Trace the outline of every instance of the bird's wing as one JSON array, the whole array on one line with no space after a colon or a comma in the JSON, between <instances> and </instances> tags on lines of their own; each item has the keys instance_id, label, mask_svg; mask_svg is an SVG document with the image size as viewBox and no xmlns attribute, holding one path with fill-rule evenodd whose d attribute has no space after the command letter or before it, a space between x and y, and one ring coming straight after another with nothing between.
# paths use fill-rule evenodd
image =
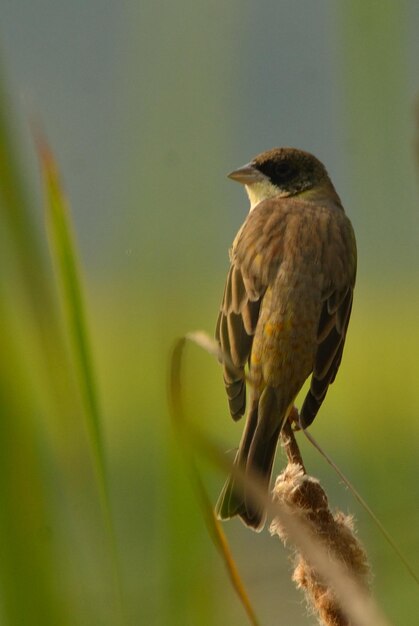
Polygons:
<instances>
[{"instance_id":1,"label":"bird's wing","mask_svg":"<svg viewBox=\"0 0 419 626\"><path fill-rule=\"evenodd\" d=\"M231 254L232 264L227 278L225 290L216 330L216 337L223 352L234 366L235 372L224 363L224 379L232 417L237 420L244 414L246 406L246 390L244 368L251 353L253 338L258 320L261 303L268 285L276 274L282 261L284 236L286 225L287 204L272 198L258 204L248 215L234 242Z\"/></svg>"},{"instance_id":2,"label":"bird's wing","mask_svg":"<svg viewBox=\"0 0 419 626\"><path fill-rule=\"evenodd\" d=\"M332 292L324 301L320 317L317 339L318 345L316 353L310 387L303 404L300 414L300 419L303 427L309 426L314 419L326 395L329 386L335 379L341 361L347 329L351 312L353 297L353 287L349 286L346 290Z\"/></svg>"},{"instance_id":3,"label":"bird's wing","mask_svg":"<svg viewBox=\"0 0 419 626\"><path fill-rule=\"evenodd\" d=\"M253 282L243 276L242 271L233 261L229 271L225 287L224 294L216 328L216 338L226 359L224 363L224 379L231 415L236 421L244 414L246 405L246 389L244 369L250 355L254 335L258 319L262 294L256 290ZM230 362L235 369L228 366Z\"/></svg>"}]
</instances>

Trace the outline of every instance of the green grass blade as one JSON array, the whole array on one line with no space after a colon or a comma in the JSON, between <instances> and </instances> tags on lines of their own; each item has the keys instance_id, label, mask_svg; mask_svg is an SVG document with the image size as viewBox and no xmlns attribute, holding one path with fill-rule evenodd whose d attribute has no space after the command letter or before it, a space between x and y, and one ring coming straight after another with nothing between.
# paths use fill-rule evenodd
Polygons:
<instances>
[{"instance_id":1,"label":"green grass blade","mask_svg":"<svg viewBox=\"0 0 419 626\"><path fill-rule=\"evenodd\" d=\"M101 430L99 404L87 329L84 305L81 289L80 273L74 241L69 218L68 206L62 191L57 170L54 159L45 141L38 139L38 147L46 193L46 215L50 240L51 253L56 270L73 349L80 386L87 416L92 446L101 480L106 483L105 463Z\"/></svg>"},{"instance_id":2,"label":"green grass blade","mask_svg":"<svg viewBox=\"0 0 419 626\"><path fill-rule=\"evenodd\" d=\"M75 364L76 371L83 401L94 466L97 477L101 503L112 559L116 599L121 620L123 622L122 586L115 532L112 516L101 425L99 402L87 327L85 310L81 285L81 276L74 237L71 226L68 204L62 190L57 167L53 156L44 138L38 133L36 138L46 197L46 219L48 228L51 254L57 277Z\"/></svg>"},{"instance_id":3,"label":"green grass blade","mask_svg":"<svg viewBox=\"0 0 419 626\"><path fill-rule=\"evenodd\" d=\"M0 305L0 350L3 357L0 361L0 551L1 623L54 626L68 623L62 603L56 570L57 562L54 566L48 534L51 523L47 510L47 500L34 429L34 404L21 371L22 356L16 353L10 321L10 314L6 313L2 304L6 302L5 294L1 292Z\"/></svg>"},{"instance_id":4,"label":"green grass blade","mask_svg":"<svg viewBox=\"0 0 419 626\"><path fill-rule=\"evenodd\" d=\"M11 286L21 288L21 293L30 312L45 368L51 383L51 387L57 393L61 385L59 378L59 364L65 360L62 339L59 330L46 263L46 258L39 235L40 233L33 215L31 203L28 198L23 177L21 173L13 133L13 121L9 113L13 108L6 97L1 74L0 76L0 209L1 213L0 258L3 274L8 274L7 279Z\"/></svg>"},{"instance_id":5,"label":"green grass blade","mask_svg":"<svg viewBox=\"0 0 419 626\"><path fill-rule=\"evenodd\" d=\"M51 380L58 368L54 367L60 346L55 333L57 329L42 249L26 194L16 154L9 111L3 89L0 83L0 260L0 400L0 591L0 622L10 624L45 625L68 624L69 620L63 598L63 589L57 576L58 559L54 561L56 543L49 535L53 522L49 489L45 482L44 461L38 442L37 420L40 408L33 394L33 380L29 384L28 373L33 365L31 348L22 344L22 336L27 337L33 331ZM22 310L29 314L21 317Z\"/></svg>"}]
</instances>

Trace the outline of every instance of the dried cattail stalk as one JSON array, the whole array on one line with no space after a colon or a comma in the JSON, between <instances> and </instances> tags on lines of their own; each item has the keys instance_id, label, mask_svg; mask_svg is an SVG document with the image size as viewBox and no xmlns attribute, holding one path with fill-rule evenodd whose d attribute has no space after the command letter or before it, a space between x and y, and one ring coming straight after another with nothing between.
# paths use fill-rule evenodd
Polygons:
<instances>
[{"instance_id":1,"label":"dried cattail stalk","mask_svg":"<svg viewBox=\"0 0 419 626\"><path fill-rule=\"evenodd\" d=\"M347 572L363 590L368 591L369 587L370 571L366 554L354 532L353 518L338 511L333 514L329 509L327 496L317 480L306 474L295 439L290 427L286 427L283 437L283 442L288 458L288 465L276 481L273 493L274 501L280 502L290 514L299 518L320 541L324 545L326 554L330 554L344 565ZM350 622L345 615L330 584L326 583L301 552L295 550L294 556L295 566L293 578L298 588L304 590L309 609L318 616L319 622L325 626L349 626ZM271 524L271 533L279 536L282 542L286 545L288 538L287 530L276 517Z\"/></svg>"}]
</instances>

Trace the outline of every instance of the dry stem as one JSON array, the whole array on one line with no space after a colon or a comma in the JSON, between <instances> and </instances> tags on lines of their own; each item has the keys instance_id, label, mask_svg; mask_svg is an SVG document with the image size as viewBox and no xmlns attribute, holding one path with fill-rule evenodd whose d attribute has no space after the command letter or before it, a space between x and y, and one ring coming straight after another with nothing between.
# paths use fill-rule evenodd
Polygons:
<instances>
[{"instance_id":1,"label":"dry stem","mask_svg":"<svg viewBox=\"0 0 419 626\"><path fill-rule=\"evenodd\" d=\"M354 532L353 518L339 511L332 513L329 508L327 496L317 480L306 474L301 455L291 426L288 422L282 431L282 443L288 458L288 465L276 481L274 492L274 499L284 505L290 514L297 516L301 521L306 523L312 532L324 545L328 554L332 555L344 565L348 573L366 592L369 588L370 570L365 552ZM318 616L319 622L325 626L349 626L350 623L341 608L333 589L326 583L301 552L294 550L294 568L293 578L298 588L304 590L309 608ZM277 517L271 524L271 533L279 536L285 545L288 539L287 531Z\"/></svg>"}]
</instances>

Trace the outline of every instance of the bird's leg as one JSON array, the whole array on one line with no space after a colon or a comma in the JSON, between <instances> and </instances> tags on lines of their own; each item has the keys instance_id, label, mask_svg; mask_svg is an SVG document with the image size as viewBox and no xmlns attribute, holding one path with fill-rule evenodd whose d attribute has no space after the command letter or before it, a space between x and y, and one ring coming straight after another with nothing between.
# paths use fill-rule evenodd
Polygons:
<instances>
[{"instance_id":1,"label":"bird's leg","mask_svg":"<svg viewBox=\"0 0 419 626\"><path fill-rule=\"evenodd\" d=\"M290 425L291 426L293 431L298 431L302 429L300 421L300 416L298 410L296 406L293 406L289 413L287 420L287 421Z\"/></svg>"},{"instance_id":2,"label":"bird's leg","mask_svg":"<svg viewBox=\"0 0 419 626\"><path fill-rule=\"evenodd\" d=\"M299 416L297 408L293 407L288 418L283 427L281 433L282 445L286 453L289 463L295 463L301 466L304 472L306 471L301 453L298 446L294 433L295 430L300 430L301 427L295 428L294 424L299 424Z\"/></svg>"}]
</instances>

